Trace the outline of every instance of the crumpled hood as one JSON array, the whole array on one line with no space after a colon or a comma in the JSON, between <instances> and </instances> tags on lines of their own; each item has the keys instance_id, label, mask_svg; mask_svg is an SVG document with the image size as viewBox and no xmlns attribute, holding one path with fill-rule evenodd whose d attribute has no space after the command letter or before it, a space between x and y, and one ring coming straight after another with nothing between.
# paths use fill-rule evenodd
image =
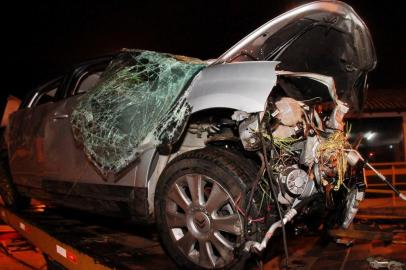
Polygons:
<instances>
[{"instance_id":1,"label":"crumpled hood","mask_svg":"<svg viewBox=\"0 0 406 270\"><path fill-rule=\"evenodd\" d=\"M220 57L214 64L228 62L249 61L258 60L262 61L267 60L280 61L278 69L299 72L308 72L317 73L333 77L335 81L339 98L348 104L351 109L357 111L361 110L364 102L367 73L376 67L376 54L369 31L365 24L350 6L341 2L319 1L307 4L287 12L270 21L253 32Z\"/></svg>"}]
</instances>

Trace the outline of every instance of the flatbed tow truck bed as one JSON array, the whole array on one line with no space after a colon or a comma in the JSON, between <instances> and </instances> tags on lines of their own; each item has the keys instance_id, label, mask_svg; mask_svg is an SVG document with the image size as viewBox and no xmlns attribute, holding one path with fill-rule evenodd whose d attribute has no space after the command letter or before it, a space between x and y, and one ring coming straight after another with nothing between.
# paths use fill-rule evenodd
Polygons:
<instances>
[{"instance_id":1,"label":"flatbed tow truck bed","mask_svg":"<svg viewBox=\"0 0 406 270\"><path fill-rule=\"evenodd\" d=\"M40 204L35 204L28 210L18 213L9 210L0 205L0 218L14 229L30 243L46 255L54 265L60 266L57 269L133 269L176 269L174 263L166 256L159 243L154 226L139 226L122 219L99 216L63 208L50 208ZM305 269L314 270L335 269L339 270L350 269L370 269L367 257L380 256L406 264L406 205L400 205L397 212L385 213L389 219L382 219L382 215L374 215L371 211L375 205L366 202L364 208L366 212L361 208L360 215L362 219L358 219L349 231L334 230L329 233L333 236L343 240L349 238L355 241L353 245L337 244L331 240L326 242L321 239L319 235L308 234L297 237L293 236L288 239L290 257L289 261L290 269ZM280 269L282 249L278 248L278 244L273 256L263 265L263 269ZM251 263L250 269L261 269L255 263ZM378 201L377 206L383 204Z\"/></svg>"},{"instance_id":2,"label":"flatbed tow truck bed","mask_svg":"<svg viewBox=\"0 0 406 270\"><path fill-rule=\"evenodd\" d=\"M67 209L49 209L42 205L34 205L31 209L18 213L13 212L0 205L0 213L1 219L12 227L32 244L57 263L68 269L101 270L114 269L176 269L174 265L165 254L156 238L156 234L152 232L151 228L143 227L118 219L92 215Z\"/></svg>"}]
</instances>

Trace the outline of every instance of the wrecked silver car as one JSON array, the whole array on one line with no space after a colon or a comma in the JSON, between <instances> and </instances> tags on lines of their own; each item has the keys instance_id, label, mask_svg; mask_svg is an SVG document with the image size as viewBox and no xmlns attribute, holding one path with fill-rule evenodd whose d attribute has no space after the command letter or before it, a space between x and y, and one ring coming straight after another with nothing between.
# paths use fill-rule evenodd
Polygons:
<instances>
[{"instance_id":1,"label":"wrecked silver car","mask_svg":"<svg viewBox=\"0 0 406 270\"><path fill-rule=\"evenodd\" d=\"M357 212L358 203L363 199L365 185L353 172L362 159L347 140L344 118L348 112L362 110L366 88L367 73L376 66L376 57L370 34L364 23L351 7L341 2L319 1L300 6L270 21L250 34L217 59L208 61L150 51L124 50L115 56L90 62L36 90L11 117L7 130L7 149L2 169L1 196L10 207L25 207L31 197L45 201L86 210L130 217L139 222L156 222L164 248L180 267L187 269L230 269L242 263L244 253L260 253L269 244L269 239L288 222L311 220L307 225L317 229L320 225L348 227Z\"/></svg>"}]
</instances>

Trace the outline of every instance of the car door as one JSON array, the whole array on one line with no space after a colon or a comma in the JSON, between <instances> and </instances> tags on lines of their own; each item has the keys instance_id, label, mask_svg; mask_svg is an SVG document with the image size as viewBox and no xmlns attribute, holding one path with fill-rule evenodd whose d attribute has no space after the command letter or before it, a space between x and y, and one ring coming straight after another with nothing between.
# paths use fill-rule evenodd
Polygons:
<instances>
[{"instance_id":1,"label":"car door","mask_svg":"<svg viewBox=\"0 0 406 270\"><path fill-rule=\"evenodd\" d=\"M47 182L61 181L80 183L103 183L107 181L96 172L93 168L82 150L81 146L75 142L71 128L70 117L76 105L79 101L81 95L85 93L93 85L98 81L100 75L100 71L80 70L80 74L75 73L72 77L70 84L73 88L78 88L74 91L67 91L67 97L57 103L49 113L45 125L45 130L44 151L46 155L46 172L43 179Z\"/></svg>"},{"instance_id":2,"label":"car door","mask_svg":"<svg viewBox=\"0 0 406 270\"><path fill-rule=\"evenodd\" d=\"M11 171L15 184L25 192L32 191L37 191L41 186L41 180L45 172L46 158L44 151L45 125L44 119L54 107L58 99L64 77L60 77L48 83L32 92L28 99L21 105L20 109L11 115L7 131L7 139L9 155L9 160Z\"/></svg>"},{"instance_id":3,"label":"car door","mask_svg":"<svg viewBox=\"0 0 406 270\"><path fill-rule=\"evenodd\" d=\"M131 168L113 179L108 179L102 176L99 172L92 164L84 152L82 148L75 140L73 135L70 121L70 117L81 96L91 89L99 79L103 68L98 65L98 69L91 65L85 68L81 67L74 72L66 94L66 98L54 104L53 108L48 113L44 126L45 130L44 145L44 152L46 157L45 164L45 172L43 175L43 184L42 188L46 190L50 193L63 195L60 199L64 199L64 203L68 202L68 198L83 197L90 199L98 199L110 201L119 201L128 200L130 192L133 191L136 175L136 167Z\"/></svg>"}]
</instances>

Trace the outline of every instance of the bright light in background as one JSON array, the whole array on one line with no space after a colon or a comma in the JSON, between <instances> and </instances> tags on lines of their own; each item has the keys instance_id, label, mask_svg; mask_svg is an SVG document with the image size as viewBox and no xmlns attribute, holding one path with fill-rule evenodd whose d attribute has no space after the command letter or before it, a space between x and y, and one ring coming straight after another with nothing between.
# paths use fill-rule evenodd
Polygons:
<instances>
[{"instance_id":1,"label":"bright light in background","mask_svg":"<svg viewBox=\"0 0 406 270\"><path fill-rule=\"evenodd\" d=\"M364 134L364 138L368 140L369 141L373 139L376 135L376 133L374 132L368 131L368 132Z\"/></svg>"},{"instance_id":2,"label":"bright light in background","mask_svg":"<svg viewBox=\"0 0 406 270\"><path fill-rule=\"evenodd\" d=\"M389 145L389 149L393 149L393 145Z\"/></svg>"}]
</instances>

